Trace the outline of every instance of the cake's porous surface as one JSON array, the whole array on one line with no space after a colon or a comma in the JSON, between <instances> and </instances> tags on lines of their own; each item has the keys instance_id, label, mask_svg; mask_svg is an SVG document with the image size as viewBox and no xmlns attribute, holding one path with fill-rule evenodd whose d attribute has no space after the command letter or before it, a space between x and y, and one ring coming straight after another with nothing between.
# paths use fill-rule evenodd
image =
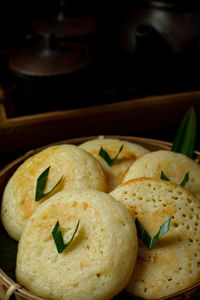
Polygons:
<instances>
[{"instance_id":1,"label":"cake's porous surface","mask_svg":"<svg viewBox=\"0 0 200 300\"><path fill-rule=\"evenodd\" d=\"M156 235L160 227L167 219L171 217L171 222L170 229L158 242L151 251L139 240L139 245L138 256L135 268L130 281L127 287L127 291L134 296L141 297L147 299L156 299L173 294L196 283L200 280L200 202L194 195L185 188L174 183L152 178L143 178L128 181L116 188L111 194L114 198L124 204L132 215L133 219L137 218L152 238Z\"/></svg>"},{"instance_id":2,"label":"cake's porous surface","mask_svg":"<svg viewBox=\"0 0 200 300\"><path fill-rule=\"evenodd\" d=\"M17 281L38 296L56 300L105 300L110 299L117 294L127 285L133 270L137 254L138 240L135 225L131 216L125 206L106 193L90 189L73 190L62 191L57 193L40 205L29 220L21 237L18 250L16 269L16 275ZM64 250L61 254L58 254L52 235L52 231L57 221L59 221L60 226L63 237L65 243L70 240L78 221L81 221L78 230L70 246Z\"/></svg>"}]
</instances>

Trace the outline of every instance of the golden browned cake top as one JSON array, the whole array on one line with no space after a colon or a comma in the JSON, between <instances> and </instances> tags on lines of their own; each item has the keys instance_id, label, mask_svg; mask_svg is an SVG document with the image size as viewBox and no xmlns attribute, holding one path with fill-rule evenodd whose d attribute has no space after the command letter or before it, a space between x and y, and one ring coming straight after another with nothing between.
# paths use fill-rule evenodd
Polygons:
<instances>
[{"instance_id":1,"label":"golden browned cake top","mask_svg":"<svg viewBox=\"0 0 200 300\"><path fill-rule=\"evenodd\" d=\"M104 171L106 175L107 183L107 192L109 192L115 188L120 182L124 174L137 158L148 151L146 148L137 144L130 142L118 139L102 138L91 140L80 145L80 147L92 154L101 164ZM108 154L112 160L116 156L119 150L123 144L123 148L114 164L110 166L105 161L99 154L101 146Z\"/></svg>"},{"instance_id":2,"label":"golden browned cake top","mask_svg":"<svg viewBox=\"0 0 200 300\"><path fill-rule=\"evenodd\" d=\"M74 145L59 145L55 146L49 147L29 158L19 167L10 179L5 189L2 202L1 216L3 224L10 235L14 239L19 240L22 231L27 221L34 211L44 200L35 201L35 197L37 180L42 173L49 167L50 168L44 192L45 193L51 190L62 177L62 179L60 183L54 191L54 193L60 190L72 188L79 188L84 187L92 188L103 191L106 189L105 176L100 165L93 156L84 150Z\"/></svg>"},{"instance_id":3,"label":"golden browned cake top","mask_svg":"<svg viewBox=\"0 0 200 300\"><path fill-rule=\"evenodd\" d=\"M185 186L191 191L200 199L200 166L194 161L188 157L183 154L165 150L160 150L158 151L150 152L145 154L139 158L137 160L128 170L124 177L122 179L122 183L123 183L131 179L144 177L161 178L162 170L169 180L178 184L182 182L186 173L189 172L189 179Z\"/></svg>"}]
</instances>

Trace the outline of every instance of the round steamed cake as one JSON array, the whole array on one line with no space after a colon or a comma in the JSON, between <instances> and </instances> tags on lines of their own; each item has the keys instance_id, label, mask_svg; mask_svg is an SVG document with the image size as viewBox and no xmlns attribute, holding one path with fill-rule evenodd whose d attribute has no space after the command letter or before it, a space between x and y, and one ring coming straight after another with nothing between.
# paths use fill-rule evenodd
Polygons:
<instances>
[{"instance_id":1,"label":"round steamed cake","mask_svg":"<svg viewBox=\"0 0 200 300\"><path fill-rule=\"evenodd\" d=\"M55 145L47 148L27 159L15 172L8 182L4 192L2 201L1 218L3 225L11 237L17 240L19 240L24 227L27 221L34 211L43 200L35 201L35 194L37 179L44 170L51 165L44 193L52 189L63 175L63 178L56 190L72 188L93 188L98 190L105 191L106 187L105 178L103 171L100 165L92 155L77 146L71 145Z\"/></svg>"},{"instance_id":2,"label":"round steamed cake","mask_svg":"<svg viewBox=\"0 0 200 300\"><path fill-rule=\"evenodd\" d=\"M171 217L171 223L169 231L161 238L151 251L139 240L138 256L135 268L130 281L126 289L132 295L148 299L156 299L173 294L196 283L200 280L200 204L198 199L186 189L174 183L152 178L143 178L128 181L116 188L111 194L115 199L123 203L128 209L134 219L137 218L152 238L158 232L160 227L167 219Z\"/></svg>"},{"instance_id":3,"label":"round steamed cake","mask_svg":"<svg viewBox=\"0 0 200 300\"><path fill-rule=\"evenodd\" d=\"M115 188L120 182L123 175L133 162L140 156L149 151L142 146L134 143L122 140L117 139L103 138L91 140L80 145L80 147L95 156L95 157L101 164L105 174L106 174L107 184L107 191L109 192ZM116 156L119 150L123 144L123 148L118 157L118 158L112 166L109 166L103 158L99 155L99 151L101 147L107 152L112 159Z\"/></svg>"},{"instance_id":4,"label":"round steamed cake","mask_svg":"<svg viewBox=\"0 0 200 300\"><path fill-rule=\"evenodd\" d=\"M76 189L59 192L48 199L40 205L29 220L23 232L19 243L16 267L16 275L17 281L35 294L49 299L64 300L105 300L110 299L124 288L130 278L136 259L138 243L137 238L136 228L131 216L125 206L113 199L110 195L96 190L88 189L77 190ZM78 221L80 221L78 230L70 246L64 250L60 255L58 253L51 233L57 221L59 221L63 238L65 243L70 240Z\"/></svg>"},{"instance_id":5,"label":"round steamed cake","mask_svg":"<svg viewBox=\"0 0 200 300\"><path fill-rule=\"evenodd\" d=\"M129 169L123 178L122 183L132 179L144 177L161 178L161 171L163 171L167 178L171 181L180 184L183 180L185 175L189 170L189 181L184 186L194 193L200 199L200 166L194 161L188 157L183 154L165 150L158 150L160 151L151 152L147 153L139 158Z\"/></svg>"}]
</instances>

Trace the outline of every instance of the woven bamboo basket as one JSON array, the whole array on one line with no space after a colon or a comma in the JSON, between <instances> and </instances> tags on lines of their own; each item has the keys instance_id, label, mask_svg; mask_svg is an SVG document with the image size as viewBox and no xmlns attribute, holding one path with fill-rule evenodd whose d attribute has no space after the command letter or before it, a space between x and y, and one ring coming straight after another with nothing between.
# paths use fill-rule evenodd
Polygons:
<instances>
[{"instance_id":1,"label":"woven bamboo basket","mask_svg":"<svg viewBox=\"0 0 200 300\"><path fill-rule=\"evenodd\" d=\"M15 299L18 300L38 300L45 299L35 295L23 287L18 284L15 280L14 274L15 266L15 260L17 248L17 243L14 244L15 252L14 256L9 260L9 256L5 255L5 253L9 253L9 249L13 250L13 245L11 245L13 242L2 229L0 232L0 263L4 262L4 267L0 266L0 299L3 300ZM6 184L8 180L13 173L22 162L32 155L38 152L45 147L43 147L35 150L31 150L24 155L12 162L0 171L0 196L2 196L3 191ZM167 142L157 140L127 136L105 136L111 138L117 138L130 141L141 145L152 151L161 149L166 150L170 150L172 144ZM175 294L164 297L158 300L180 300L199 299L200 295L200 281L194 285ZM62 141L55 144L60 144L64 143L73 144L77 145L88 140L94 139L98 137L94 136L89 136L91 137L86 137L70 139ZM128 299L133 299L128 295L123 292L113 298L117 300ZM195 151L195 160L200 160L200 152ZM3 246L5 239L8 246L4 252ZM11 247L8 247L10 243Z\"/></svg>"}]
</instances>

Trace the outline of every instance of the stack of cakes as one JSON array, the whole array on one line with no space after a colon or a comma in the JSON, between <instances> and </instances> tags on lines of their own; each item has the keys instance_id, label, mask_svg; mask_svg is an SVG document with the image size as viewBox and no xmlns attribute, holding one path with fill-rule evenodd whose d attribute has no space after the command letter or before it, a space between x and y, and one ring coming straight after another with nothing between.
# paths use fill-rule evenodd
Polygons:
<instances>
[{"instance_id":1,"label":"stack of cakes","mask_svg":"<svg viewBox=\"0 0 200 300\"><path fill-rule=\"evenodd\" d=\"M200 193L200 166L184 155L168 151L159 151L151 152L140 145L123 140L100 137L77 146L66 144L48 147L29 158L19 167L7 183L2 199L1 220L9 235L19 241L16 268L16 278L18 282L36 295L55 300L104 300L111 299L125 289L129 295L146 299L158 299L178 292L200 281L200 205L199 201ZM154 237L167 219L171 221L170 227L158 240L153 249L149 249L138 237L135 220L141 223L150 237Z\"/></svg>"}]
</instances>

